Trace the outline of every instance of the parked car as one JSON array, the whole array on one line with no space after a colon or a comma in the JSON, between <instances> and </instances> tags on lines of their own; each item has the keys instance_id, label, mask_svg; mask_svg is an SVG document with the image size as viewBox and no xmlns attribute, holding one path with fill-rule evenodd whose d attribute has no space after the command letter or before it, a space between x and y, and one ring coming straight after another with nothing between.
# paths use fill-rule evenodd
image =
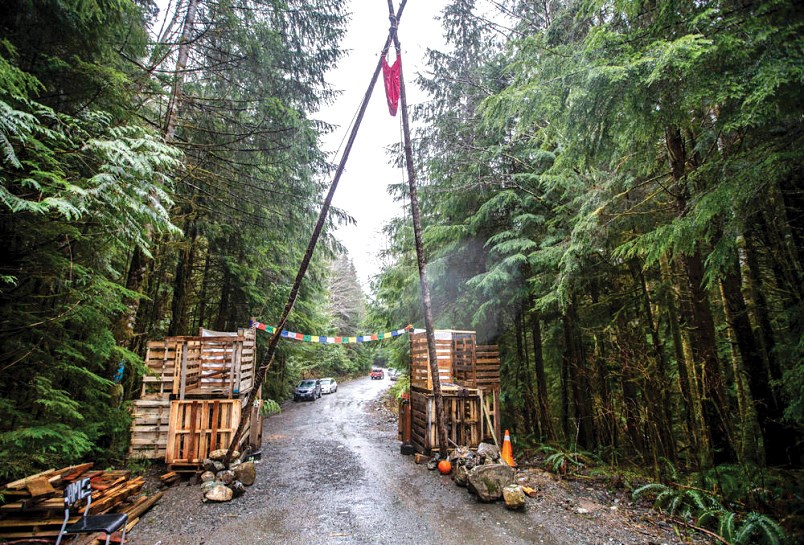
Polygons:
<instances>
[{"instance_id":1,"label":"parked car","mask_svg":"<svg viewBox=\"0 0 804 545\"><path fill-rule=\"evenodd\" d=\"M392 381L397 381L399 376L399 371L396 369L390 369L389 372L389 379Z\"/></svg>"},{"instance_id":2,"label":"parked car","mask_svg":"<svg viewBox=\"0 0 804 545\"><path fill-rule=\"evenodd\" d=\"M319 380L321 387L321 393L325 394L336 393L338 385L334 378L323 378Z\"/></svg>"},{"instance_id":3,"label":"parked car","mask_svg":"<svg viewBox=\"0 0 804 545\"><path fill-rule=\"evenodd\" d=\"M300 382L295 389L294 394L294 401L298 401L304 399L314 400L321 397L321 385L319 380L315 379L305 379Z\"/></svg>"},{"instance_id":4,"label":"parked car","mask_svg":"<svg viewBox=\"0 0 804 545\"><path fill-rule=\"evenodd\" d=\"M381 369L375 368L370 372L370 376L372 380L377 379L383 379L384 377L384 371Z\"/></svg>"}]
</instances>

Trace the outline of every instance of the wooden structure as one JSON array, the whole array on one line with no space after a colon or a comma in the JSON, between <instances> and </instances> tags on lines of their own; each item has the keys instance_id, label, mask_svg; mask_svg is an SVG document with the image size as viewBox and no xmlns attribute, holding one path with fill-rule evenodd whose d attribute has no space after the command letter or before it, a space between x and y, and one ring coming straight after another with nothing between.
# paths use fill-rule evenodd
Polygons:
<instances>
[{"instance_id":1,"label":"wooden structure","mask_svg":"<svg viewBox=\"0 0 804 545\"><path fill-rule=\"evenodd\" d=\"M475 331L436 330L434 334L447 431L449 441L455 445L475 447L484 439L494 438L501 442L499 401L500 383L500 360L497 345L477 345ZM409 399L410 406L409 411L400 411L408 420L400 419L399 436L403 441L412 443L418 452L429 453L439 447L435 416L435 405L432 390L432 381L425 333L417 331L410 335L411 349L410 371L411 387Z\"/></svg>"},{"instance_id":2,"label":"wooden structure","mask_svg":"<svg viewBox=\"0 0 804 545\"><path fill-rule=\"evenodd\" d=\"M134 400L130 455L164 459L173 470L195 470L211 450L227 448L240 421L243 409L242 405L254 384L256 332L254 328L222 333L201 329L198 336L179 336L148 342L146 360L149 374L144 377L140 400ZM241 450L247 443L256 449L261 443L261 419L257 408L251 407L250 428L242 435Z\"/></svg>"}]
</instances>

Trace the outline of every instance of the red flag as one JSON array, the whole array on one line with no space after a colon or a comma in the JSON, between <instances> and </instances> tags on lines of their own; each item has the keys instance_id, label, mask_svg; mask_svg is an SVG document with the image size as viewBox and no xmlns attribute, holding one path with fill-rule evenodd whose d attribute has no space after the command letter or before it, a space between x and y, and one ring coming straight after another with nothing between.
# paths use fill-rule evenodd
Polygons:
<instances>
[{"instance_id":1,"label":"red flag","mask_svg":"<svg viewBox=\"0 0 804 545\"><path fill-rule=\"evenodd\" d=\"M387 101L390 114L394 117L397 112L400 90L401 55L398 51L394 65L388 65L386 57L383 57L382 62L383 75Z\"/></svg>"}]
</instances>

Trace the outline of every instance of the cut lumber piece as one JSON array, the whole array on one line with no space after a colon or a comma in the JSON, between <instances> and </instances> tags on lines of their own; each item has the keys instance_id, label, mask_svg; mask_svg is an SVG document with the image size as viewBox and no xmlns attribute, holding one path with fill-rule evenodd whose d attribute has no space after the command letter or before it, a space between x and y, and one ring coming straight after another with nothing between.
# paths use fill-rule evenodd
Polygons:
<instances>
[{"instance_id":1,"label":"cut lumber piece","mask_svg":"<svg viewBox=\"0 0 804 545\"><path fill-rule=\"evenodd\" d=\"M44 477L39 477L27 483L26 487L33 500L45 498L56 494L56 491L47 478L43 476Z\"/></svg>"},{"instance_id":2,"label":"cut lumber piece","mask_svg":"<svg viewBox=\"0 0 804 545\"><path fill-rule=\"evenodd\" d=\"M124 509L123 512L127 513L130 518L138 518L152 507L155 503L161 499L164 494L163 492L157 492L151 496L145 497L129 508Z\"/></svg>"},{"instance_id":3,"label":"cut lumber piece","mask_svg":"<svg viewBox=\"0 0 804 545\"><path fill-rule=\"evenodd\" d=\"M18 480L10 483L6 484L4 488L14 490L21 490L26 488L28 482L36 479L41 477L45 477L50 478L57 470L53 468Z\"/></svg>"},{"instance_id":4,"label":"cut lumber piece","mask_svg":"<svg viewBox=\"0 0 804 545\"><path fill-rule=\"evenodd\" d=\"M94 462L80 464L71 466L58 470L58 478L53 479L63 481L68 483L78 479L80 477L94 466Z\"/></svg>"}]
</instances>

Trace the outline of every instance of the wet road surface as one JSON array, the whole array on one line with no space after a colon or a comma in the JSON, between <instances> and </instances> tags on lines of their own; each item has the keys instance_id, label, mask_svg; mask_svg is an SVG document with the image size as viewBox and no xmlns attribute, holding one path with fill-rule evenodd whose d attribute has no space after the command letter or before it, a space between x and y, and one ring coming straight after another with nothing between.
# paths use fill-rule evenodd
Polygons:
<instances>
[{"instance_id":1,"label":"wet road surface","mask_svg":"<svg viewBox=\"0 0 804 545\"><path fill-rule=\"evenodd\" d=\"M555 545L580 541L552 537L533 513L508 512L501 503L481 504L447 478L414 463L413 457L400 455L395 422L385 410L378 410L379 397L390 385L389 379L372 380L367 377L339 385L338 391L312 402L286 403L281 413L265 420L262 453L257 480L244 496L224 504L203 504L199 487L182 484L171 489L131 532L130 545L204 544L217 545L308 543L315 544L524 544Z\"/></svg>"}]
</instances>

